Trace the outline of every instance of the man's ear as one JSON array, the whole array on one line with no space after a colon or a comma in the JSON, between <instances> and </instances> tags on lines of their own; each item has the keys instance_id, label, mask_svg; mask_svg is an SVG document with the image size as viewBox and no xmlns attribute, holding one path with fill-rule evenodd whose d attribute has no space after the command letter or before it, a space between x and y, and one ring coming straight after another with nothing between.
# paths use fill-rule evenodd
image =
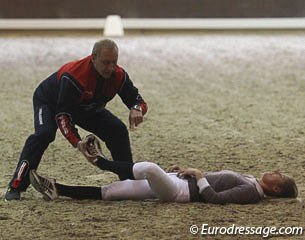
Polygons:
<instances>
[{"instance_id":1,"label":"man's ear","mask_svg":"<svg viewBox=\"0 0 305 240\"><path fill-rule=\"evenodd\" d=\"M280 193L281 192L281 188L278 186L273 186L272 188L273 192L278 193Z\"/></svg>"}]
</instances>

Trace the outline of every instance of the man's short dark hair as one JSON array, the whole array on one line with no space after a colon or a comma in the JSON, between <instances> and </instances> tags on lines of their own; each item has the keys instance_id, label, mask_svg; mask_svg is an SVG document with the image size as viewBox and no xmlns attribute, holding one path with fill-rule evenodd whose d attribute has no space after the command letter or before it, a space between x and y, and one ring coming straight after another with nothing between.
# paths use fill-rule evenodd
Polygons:
<instances>
[{"instance_id":1,"label":"man's short dark hair","mask_svg":"<svg viewBox=\"0 0 305 240\"><path fill-rule=\"evenodd\" d=\"M296 198L298 195L298 189L296 185L295 181L292 177L286 176L286 178L285 182L279 185L280 189L281 187L281 192L279 193L279 197L288 198Z\"/></svg>"}]
</instances>

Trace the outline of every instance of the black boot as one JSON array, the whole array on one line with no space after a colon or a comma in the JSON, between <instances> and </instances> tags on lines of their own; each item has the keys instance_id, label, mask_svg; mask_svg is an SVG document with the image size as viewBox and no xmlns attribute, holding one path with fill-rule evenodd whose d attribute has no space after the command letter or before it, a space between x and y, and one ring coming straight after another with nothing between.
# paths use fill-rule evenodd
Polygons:
<instances>
[{"instance_id":1,"label":"black boot","mask_svg":"<svg viewBox=\"0 0 305 240\"><path fill-rule=\"evenodd\" d=\"M5 195L5 201L18 200L22 199L21 198L21 194L19 190L11 187L10 186L7 190L7 191Z\"/></svg>"},{"instance_id":2,"label":"black boot","mask_svg":"<svg viewBox=\"0 0 305 240\"><path fill-rule=\"evenodd\" d=\"M22 181L24 181L24 178L28 172L29 168L29 162L26 160L22 160L18 166L9 184L7 191L5 195L5 200L8 201L15 200L19 200L21 199Z\"/></svg>"}]
</instances>

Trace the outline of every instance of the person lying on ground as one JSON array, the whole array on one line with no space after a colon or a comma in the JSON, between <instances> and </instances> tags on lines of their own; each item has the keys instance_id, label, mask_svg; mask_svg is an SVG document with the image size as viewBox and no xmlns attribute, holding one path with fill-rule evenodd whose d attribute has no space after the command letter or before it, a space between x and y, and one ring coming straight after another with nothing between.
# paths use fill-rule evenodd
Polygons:
<instances>
[{"instance_id":1,"label":"person lying on ground","mask_svg":"<svg viewBox=\"0 0 305 240\"><path fill-rule=\"evenodd\" d=\"M92 163L101 169L110 171L116 174L124 175L127 180L114 182L100 187L84 186L70 186L57 183L55 179L48 178L41 176L33 169L30 174L30 181L33 187L43 195L44 199L49 200L53 200L61 196L68 197L74 199L93 199L109 201L124 200L135 200L158 199L162 202L176 202L180 203L197 202L220 204L232 203L239 204L251 204L256 203L262 200L266 197L289 198L296 198L298 194L298 190L294 179L277 171L264 173L260 179L233 171L228 170L224 170L216 172L203 172L195 168L182 168L176 165L169 168L167 172L155 163L149 162L139 162L135 163L127 162L109 161L101 152L98 140L93 135L90 143L86 142L88 150L90 154L96 154L96 158Z\"/></svg>"}]
</instances>

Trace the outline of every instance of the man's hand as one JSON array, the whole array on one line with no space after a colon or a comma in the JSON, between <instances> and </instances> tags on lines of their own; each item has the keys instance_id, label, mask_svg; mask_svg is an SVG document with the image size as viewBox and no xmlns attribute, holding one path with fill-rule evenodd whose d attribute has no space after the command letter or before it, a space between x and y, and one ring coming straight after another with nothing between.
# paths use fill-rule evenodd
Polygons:
<instances>
[{"instance_id":1,"label":"man's hand","mask_svg":"<svg viewBox=\"0 0 305 240\"><path fill-rule=\"evenodd\" d=\"M188 168L186 169L180 170L177 175L177 176L182 177L190 176L195 177L197 181L202 178L204 178L204 176L202 172L198 169L192 168Z\"/></svg>"},{"instance_id":2,"label":"man's hand","mask_svg":"<svg viewBox=\"0 0 305 240\"><path fill-rule=\"evenodd\" d=\"M97 160L98 152L94 151L92 153L92 149L100 150L96 148L100 148L100 146L98 140L96 140L94 135L89 135L85 137L85 138L78 142L77 147L80 152L84 155L88 162L93 163L94 165ZM97 141L96 143L93 141ZM91 150L91 152L89 151ZM91 146L91 149L90 148Z\"/></svg>"},{"instance_id":3,"label":"man's hand","mask_svg":"<svg viewBox=\"0 0 305 240\"><path fill-rule=\"evenodd\" d=\"M138 110L131 108L129 116L129 125L130 129L134 129L136 127L142 122L143 122L143 115L141 110Z\"/></svg>"},{"instance_id":4,"label":"man's hand","mask_svg":"<svg viewBox=\"0 0 305 240\"><path fill-rule=\"evenodd\" d=\"M172 165L174 166L170 166L166 171L166 172L170 173L182 171L183 170L180 166L176 165Z\"/></svg>"}]
</instances>

